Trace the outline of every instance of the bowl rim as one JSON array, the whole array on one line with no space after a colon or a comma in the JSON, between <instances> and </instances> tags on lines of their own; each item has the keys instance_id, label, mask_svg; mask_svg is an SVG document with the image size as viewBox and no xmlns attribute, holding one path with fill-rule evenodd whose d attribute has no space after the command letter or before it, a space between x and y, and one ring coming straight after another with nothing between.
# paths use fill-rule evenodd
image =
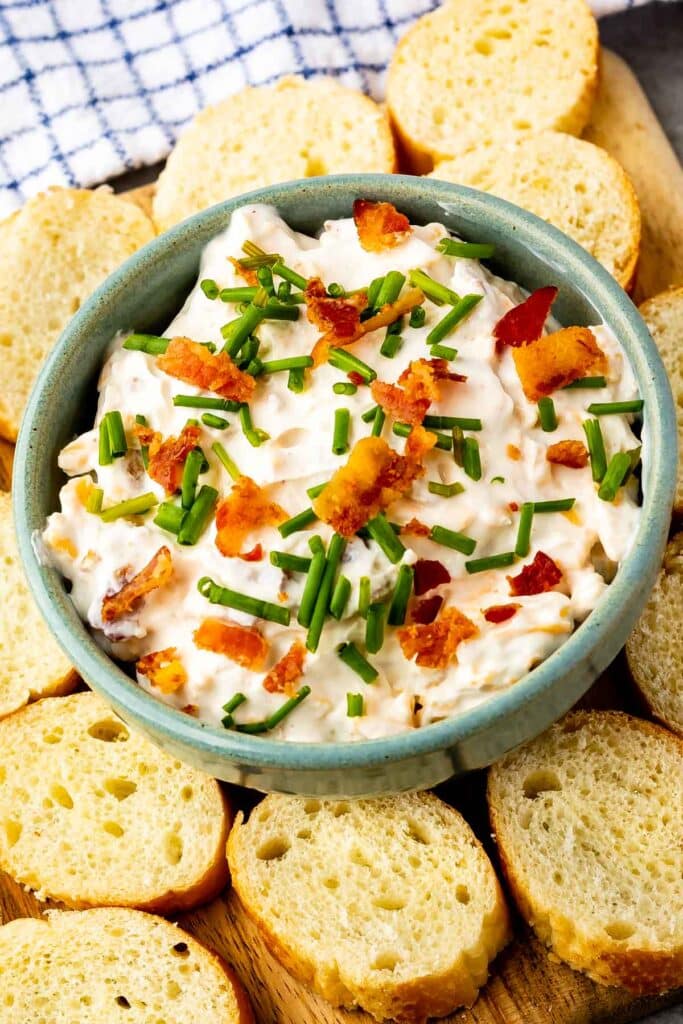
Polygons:
<instances>
[{"instance_id":1,"label":"bowl rim","mask_svg":"<svg viewBox=\"0 0 683 1024\"><path fill-rule=\"evenodd\" d=\"M87 300L62 333L39 374L27 404L17 442L13 486L13 501L19 551L32 593L45 620L78 671L109 699L142 725L202 754L256 768L311 771L369 768L391 762L400 762L447 749L491 727L491 722L530 706L568 668L591 656L601 637L618 624L625 604L655 570L649 538L664 535L668 529L677 469L676 419L670 386L659 353L637 309L617 282L587 251L547 222L496 196L431 178L383 174L343 174L286 182L233 197L193 216L148 243L112 273ZM644 454L648 483L638 527L629 552L612 583L588 618L556 651L516 683L470 709L430 725L374 739L334 742L303 742L251 736L203 723L145 692L108 657L82 623L78 632L68 623L50 593L46 578L57 571L42 566L35 554L29 515L31 489L40 457L32 452L33 424L39 409L49 399L45 386L68 350L73 333L81 330L100 305L120 293L129 276L147 262L181 247L205 221L225 219L240 206L260 202L277 204L280 197L302 189L336 193L343 199L365 192L400 202L399 192L421 193L447 209L455 204L472 219L491 218L508 231L513 217L517 239L549 266L549 248L561 255L564 276L599 309L616 336L630 335L627 357L648 409ZM71 602L64 589L58 603Z\"/></svg>"}]
</instances>

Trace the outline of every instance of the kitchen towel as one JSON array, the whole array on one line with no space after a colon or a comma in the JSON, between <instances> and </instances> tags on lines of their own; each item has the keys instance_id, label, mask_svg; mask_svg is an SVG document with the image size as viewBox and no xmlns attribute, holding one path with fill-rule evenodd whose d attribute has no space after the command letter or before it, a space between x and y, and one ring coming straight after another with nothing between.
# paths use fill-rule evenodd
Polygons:
<instances>
[{"instance_id":1,"label":"kitchen towel","mask_svg":"<svg viewBox=\"0 0 683 1024\"><path fill-rule=\"evenodd\" d=\"M285 73L328 74L377 98L382 98L385 70L397 41L415 19L440 5L438 0L0 0L0 216L8 214L28 197L51 185L89 186L166 157L180 131L198 110L250 84L270 83ZM646 0L592 0L597 15L631 7Z\"/></svg>"}]
</instances>

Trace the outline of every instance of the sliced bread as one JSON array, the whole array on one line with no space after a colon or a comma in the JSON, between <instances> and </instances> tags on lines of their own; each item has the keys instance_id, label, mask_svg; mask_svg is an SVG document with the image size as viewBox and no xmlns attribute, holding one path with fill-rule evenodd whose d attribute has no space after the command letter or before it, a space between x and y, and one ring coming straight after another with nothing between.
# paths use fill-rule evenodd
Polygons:
<instances>
[{"instance_id":1,"label":"sliced bread","mask_svg":"<svg viewBox=\"0 0 683 1024\"><path fill-rule=\"evenodd\" d=\"M602 149L565 133L546 131L514 141L494 143L437 164L431 176L493 193L524 208L548 221L578 242L603 264L624 288L628 288L633 280L639 250L640 228L640 212L634 188L620 165Z\"/></svg>"},{"instance_id":2,"label":"sliced bread","mask_svg":"<svg viewBox=\"0 0 683 1024\"><path fill-rule=\"evenodd\" d=\"M46 919L21 918L0 927L0 1020L5 1024L107 1024L120 1021L130 1024L253 1024L254 1020L248 1001L233 972L215 955L175 925L159 917L129 909L107 908L82 911L49 911Z\"/></svg>"},{"instance_id":3,"label":"sliced bread","mask_svg":"<svg viewBox=\"0 0 683 1024\"><path fill-rule=\"evenodd\" d=\"M30 701L39 697L69 693L77 686L78 677L46 626L34 602L27 585L17 549L13 523L11 495L0 491L0 592L2 599L0 610L0 718L22 707Z\"/></svg>"},{"instance_id":4,"label":"sliced bread","mask_svg":"<svg viewBox=\"0 0 683 1024\"><path fill-rule=\"evenodd\" d=\"M556 0L511 0L504 4L483 3L478 0L453 0L418 20L401 39L390 64L387 87L387 103L409 169L417 173L429 172L439 160L478 148L487 142L551 129L580 134L588 118L597 81L598 36L596 23L585 0L564 0L559 11Z\"/></svg>"},{"instance_id":5,"label":"sliced bread","mask_svg":"<svg viewBox=\"0 0 683 1024\"><path fill-rule=\"evenodd\" d=\"M310 81L289 76L270 86L247 88L199 114L178 141L159 180L153 202L154 219L161 230L224 199L280 181L335 173L358 172L391 172L395 170L394 142L385 111L368 97L329 78L316 78Z\"/></svg>"},{"instance_id":6,"label":"sliced bread","mask_svg":"<svg viewBox=\"0 0 683 1024\"><path fill-rule=\"evenodd\" d=\"M659 993L680 985L683 977L683 741L660 727L619 712L573 712L537 739L508 754L490 770L488 786L489 809L501 860L512 892L524 917L558 957L602 984L622 986L637 994Z\"/></svg>"},{"instance_id":7,"label":"sliced bread","mask_svg":"<svg viewBox=\"0 0 683 1024\"><path fill-rule=\"evenodd\" d=\"M627 659L632 676L651 712L674 731L683 737L683 635L679 627L683 619L683 532L673 537L666 550L662 569L647 604L626 644Z\"/></svg>"},{"instance_id":8,"label":"sliced bread","mask_svg":"<svg viewBox=\"0 0 683 1024\"><path fill-rule=\"evenodd\" d=\"M674 396L677 419L679 456L676 491L674 501L674 515L683 516L683 284L651 297L640 306L640 312L645 320L660 353L669 377Z\"/></svg>"},{"instance_id":9,"label":"sliced bread","mask_svg":"<svg viewBox=\"0 0 683 1024\"><path fill-rule=\"evenodd\" d=\"M3 353L3 386L0 392L0 436L12 441L16 438L23 409L38 371L56 339L83 302L106 277L141 246L154 237L154 228L149 218L134 204L123 200L104 189L93 191L55 188L30 200L24 207L0 224L0 348Z\"/></svg>"},{"instance_id":10,"label":"sliced bread","mask_svg":"<svg viewBox=\"0 0 683 1024\"><path fill-rule=\"evenodd\" d=\"M24 886L74 907L105 905L131 906L168 913L192 907L213 897L227 882L225 848L230 814L218 782L166 754L141 735L129 729L95 693L83 692L66 697L41 701L0 721L0 866Z\"/></svg>"},{"instance_id":11,"label":"sliced bread","mask_svg":"<svg viewBox=\"0 0 683 1024\"><path fill-rule=\"evenodd\" d=\"M363 1008L379 1020L424 1021L427 1017L444 1015L464 1004L471 1004L487 977L489 963L509 939L508 915L499 884L486 855L467 824L456 811L430 794L408 794L395 797L351 802L269 796L253 810L246 824L238 814L228 842L228 857L234 886L247 912L254 918L272 950L288 969L334 1005Z\"/></svg>"}]
</instances>

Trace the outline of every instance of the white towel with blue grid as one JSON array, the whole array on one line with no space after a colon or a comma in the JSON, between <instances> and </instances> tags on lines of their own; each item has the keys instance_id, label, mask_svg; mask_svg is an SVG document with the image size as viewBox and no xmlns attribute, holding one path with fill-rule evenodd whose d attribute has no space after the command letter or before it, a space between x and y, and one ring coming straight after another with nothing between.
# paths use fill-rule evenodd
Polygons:
<instances>
[{"instance_id":1,"label":"white towel with blue grid","mask_svg":"<svg viewBox=\"0 0 683 1024\"><path fill-rule=\"evenodd\" d=\"M381 99L385 69L396 43L412 21L439 5L439 0L0 0L0 216L7 214L26 198L51 185L89 186L166 157L180 131L198 110L249 84L266 84L287 73L327 74ZM598 15L633 6L646 0L591 0Z\"/></svg>"}]
</instances>

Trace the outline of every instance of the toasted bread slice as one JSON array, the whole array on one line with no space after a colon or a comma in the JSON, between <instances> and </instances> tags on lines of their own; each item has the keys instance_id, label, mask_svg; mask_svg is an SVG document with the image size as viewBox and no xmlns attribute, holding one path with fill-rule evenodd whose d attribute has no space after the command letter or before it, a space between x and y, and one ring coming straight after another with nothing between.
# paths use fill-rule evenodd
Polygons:
<instances>
[{"instance_id":1,"label":"toasted bread slice","mask_svg":"<svg viewBox=\"0 0 683 1024\"><path fill-rule=\"evenodd\" d=\"M4 1024L110 1024L119 1020L128 1024L191 1024L253 1024L254 1019L245 993L232 971L214 954L177 926L152 915L125 908L104 908L81 911L49 911L46 919L18 918L0 928L0 1018Z\"/></svg>"},{"instance_id":2,"label":"toasted bread slice","mask_svg":"<svg viewBox=\"0 0 683 1024\"><path fill-rule=\"evenodd\" d=\"M428 173L438 161L475 149L489 142L550 129L580 134L588 118L597 82L598 37L596 22L585 0L565 0L560 11L554 0L512 0L505 4L488 4L475 0L453 0L418 20L401 39L390 64L387 88L389 110L409 171Z\"/></svg>"},{"instance_id":3,"label":"toasted bread slice","mask_svg":"<svg viewBox=\"0 0 683 1024\"><path fill-rule=\"evenodd\" d=\"M46 356L62 330L95 288L128 257L154 236L154 228L149 218L134 204L123 200L104 189L93 191L55 188L32 199L19 211L0 224L0 344L3 354L3 386L0 392L0 435L10 441L16 440L23 409L36 376Z\"/></svg>"},{"instance_id":4,"label":"toasted bread slice","mask_svg":"<svg viewBox=\"0 0 683 1024\"><path fill-rule=\"evenodd\" d=\"M38 697L59 695L71 692L78 684L78 677L47 628L34 602L26 582L16 546L10 493L0 492L0 592L2 599L0 610L0 719Z\"/></svg>"},{"instance_id":5,"label":"toasted bread slice","mask_svg":"<svg viewBox=\"0 0 683 1024\"><path fill-rule=\"evenodd\" d=\"M225 847L230 815L218 782L167 755L141 735L129 729L95 693L83 692L66 697L40 701L0 722L0 867L42 897L51 897L74 907L105 905L131 906L168 913L191 907L214 897L227 881Z\"/></svg>"},{"instance_id":6,"label":"toasted bread slice","mask_svg":"<svg viewBox=\"0 0 683 1024\"><path fill-rule=\"evenodd\" d=\"M563 961L602 984L622 986L637 994L660 993L680 985L683 974L683 846L683 741L658 726L619 712L573 712L535 740L508 754L490 770L488 786L489 809L504 871L520 910L539 936Z\"/></svg>"},{"instance_id":7,"label":"toasted bread slice","mask_svg":"<svg viewBox=\"0 0 683 1024\"><path fill-rule=\"evenodd\" d=\"M396 797L349 802L269 796L253 810L247 823L238 815L227 846L234 887L248 913L255 919L274 953L290 971L335 1005L360 1006L380 1020L423 1021L428 1017L445 1015L460 1005L472 1003L487 977L489 963L509 939L508 915L498 881L482 848L460 814L430 794L409 794Z\"/></svg>"},{"instance_id":8,"label":"toasted bread slice","mask_svg":"<svg viewBox=\"0 0 683 1024\"><path fill-rule=\"evenodd\" d=\"M565 133L548 131L510 142L493 144L436 164L431 176L493 193L524 208L548 221L578 242L603 264L624 288L631 286L638 257L641 224L639 207L634 188L621 166L602 149Z\"/></svg>"},{"instance_id":9,"label":"toasted bread slice","mask_svg":"<svg viewBox=\"0 0 683 1024\"><path fill-rule=\"evenodd\" d=\"M153 202L154 219L161 230L229 197L280 181L334 173L357 172L391 172L395 170L394 142L385 111L367 97L326 77L309 81L289 76L270 86L247 88L199 114L178 141L159 180Z\"/></svg>"},{"instance_id":10,"label":"toasted bread slice","mask_svg":"<svg viewBox=\"0 0 683 1024\"><path fill-rule=\"evenodd\" d=\"M627 661L633 678L652 714L683 737L683 638L679 626L683 619L683 533L677 533L666 548L662 569L647 604L626 644Z\"/></svg>"},{"instance_id":11,"label":"toasted bread slice","mask_svg":"<svg viewBox=\"0 0 683 1024\"><path fill-rule=\"evenodd\" d=\"M674 396L678 429L679 458L676 491L674 499L674 515L683 516L683 283L649 299L640 306L640 312L646 322L659 351L667 371Z\"/></svg>"}]
</instances>

